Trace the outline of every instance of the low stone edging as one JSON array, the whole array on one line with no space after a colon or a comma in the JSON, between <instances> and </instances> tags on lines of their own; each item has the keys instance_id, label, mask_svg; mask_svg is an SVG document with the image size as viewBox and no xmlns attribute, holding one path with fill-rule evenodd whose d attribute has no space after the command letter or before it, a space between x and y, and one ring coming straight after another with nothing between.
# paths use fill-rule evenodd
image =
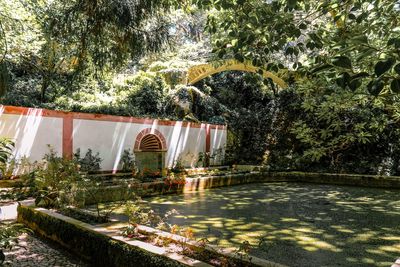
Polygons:
<instances>
[{"instance_id":1,"label":"low stone edging","mask_svg":"<svg viewBox=\"0 0 400 267\"><path fill-rule=\"evenodd\" d=\"M264 175L273 178L280 179L284 181L291 182L297 182L314 183L325 184L346 185L353 186L370 187L387 188L400 189L400 176L386 176L370 175L348 174L315 173L295 172L265 172Z\"/></svg>"},{"instance_id":2,"label":"low stone edging","mask_svg":"<svg viewBox=\"0 0 400 267\"><path fill-rule=\"evenodd\" d=\"M161 181L150 182L137 184L133 191L140 197L148 197L165 194L173 194L194 191L199 191L207 189L226 186L260 182L276 182L287 181L287 178L283 177L267 177L264 173L258 172L251 172L247 173L241 173L237 174L233 173L225 175L219 175L204 177L187 178L176 183L173 182L169 184L167 182ZM125 185L115 185L113 186L108 186L98 190L95 199L101 202L112 202L121 200L121 191ZM94 204L93 199L86 199L85 202L87 205Z\"/></svg>"},{"instance_id":3,"label":"low stone edging","mask_svg":"<svg viewBox=\"0 0 400 267\"><path fill-rule=\"evenodd\" d=\"M20 179L0 179L0 188L10 188L18 186L20 183Z\"/></svg>"},{"instance_id":4,"label":"low stone edging","mask_svg":"<svg viewBox=\"0 0 400 267\"><path fill-rule=\"evenodd\" d=\"M197 260L172 252L168 252L162 247L157 247L149 243L144 242L123 237L120 233L120 229L110 231L109 229L100 225L94 226L43 208L38 208L20 205L18 208L18 222L25 224L39 235L55 242L89 262L94 266L114 267L147 266L186 266L207 267L212 266L204 262ZM221 249L207 244L204 248L208 253L222 256L234 261L237 266L268 267L285 267L285 266L249 255L249 258L241 257L233 252L233 249ZM184 237L165 232L150 227L139 225L139 232L149 235L155 235L169 240L178 244L183 242L193 248L199 248L196 242L185 239Z\"/></svg>"},{"instance_id":5,"label":"low stone edging","mask_svg":"<svg viewBox=\"0 0 400 267\"><path fill-rule=\"evenodd\" d=\"M263 267L285 267L287 266L266 260L250 255L247 257L238 255L233 248L220 248L216 246L208 244L206 244L201 248L205 249L208 254L218 254L222 255L230 260L243 262L244 266ZM188 241L185 237L178 235L169 233L162 231L149 227L140 225L138 228L139 233L142 233L148 235L155 235L162 238L167 239L173 243L180 244L184 243L188 246L195 249L199 249L199 244L195 241Z\"/></svg>"},{"instance_id":6,"label":"low stone edging","mask_svg":"<svg viewBox=\"0 0 400 267\"><path fill-rule=\"evenodd\" d=\"M136 195L143 197L148 197L165 194L173 194L194 191L199 191L219 187L260 182L298 182L343 185L400 189L400 177L396 176L385 176L369 175L347 174L313 173L297 172L266 172L255 171L244 173L230 173L222 175L218 175L202 177L190 177L175 183L170 183L163 181L158 181L134 184L134 191ZM96 201L103 202L107 202L120 201L123 196L121 192L126 186L126 184L105 186L97 191L95 198L88 198L84 201L86 205L94 204Z\"/></svg>"},{"instance_id":7,"label":"low stone edging","mask_svg":"<svg viewBox=\"0 0 400 267\"><path fill-rule=\"evenodd\" d=\"M55 242L88 261L94 266L114 267L159 266L161 267L166 266L172 267L179 266L194 266L205 267L210 265L183 256L165 253L162 248L156 247L150 244L139 241L126 241L121 238L114 237L100 232L101 230L93 226L63 215L44 209L19 205L18 210L18 222L22 223L35 231L38 235Z\"/></svg>"},{"instance_id":8,"label":"low stone edging","mask_svg":"<svg viewBox=\"0 0 400 267\"><path fill-rule=\"evenodd\" d=\"M318 173L292 172L263 172L255 171L244 173L230 173L223 175L219 175L203 177L186 178L183 183L171 184L161 181L150 182L138 184L136 189L134 190L137 195L143 197L148 197L165 194L172 194L195 191L200 191L206 189L243 184L263 182L299 182L325 184L346 185L352 186L373 187L400 189L400 177L394 176L361 175L355 174L340 174ZM99 192L101 197L95 198L103 202L121 201L121 185L103 187ZM85 204L94 204L88 198Z\"/></svg>"}]
</instances>

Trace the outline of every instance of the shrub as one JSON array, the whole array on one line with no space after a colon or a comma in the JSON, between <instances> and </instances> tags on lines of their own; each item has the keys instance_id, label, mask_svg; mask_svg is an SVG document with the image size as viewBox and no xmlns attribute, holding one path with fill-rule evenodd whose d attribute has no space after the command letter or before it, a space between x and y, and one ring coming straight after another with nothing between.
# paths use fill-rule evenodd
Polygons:
<instances>
[{"instance_id":1,"label":"shrub","mask_svg":"<svg viewBox=\"0 0 400 267\"><path fill-rule=\"evenodd\" d=\"M136 174L137 168L135 159L135 155L131 151L130 149L125 149L121 157L120 162L122 171L127 172L133 172L133 174Z\"/></svg>"},{"instance_id":2,"label":"shrub","mask_svg":"<svg viewBox=\"0 0 400 267\"><path fill-rule=\"evenodd\" d=\"M147 225L151 227L154 227L161 230L171 231L174 227L168 221L170 217L179 214L175 209L171 210L167 212L162 216L158 215L156 212L146 205L144 205L140 197L136 197L135 199L127 202L125 208L125 213L129 218L129 222L130 226L127 227L123 232L124 235L128 236L132 235L137 234L137 225Z\"/></svg>"},{"instance_id":3,"label":"shrub","mask_svg":"<svg viewBox=\"0 0 400 267\"><path fill-rule=\"evenodd\" d=\"M165 98L169 88L161 76L142 72L139 72L138 74L126 80L125 84L119 87L116 91L115 100L116 104L126 110L130 116L151 116L156 117L164 115Z\"/></svg>"},{"instance_id":4,"label":"shrub","mask_svg":"<svg viewBox=\"0 0 400 267\"><path fill-rule=\"evenodd\" d=\"M179 174L177 173L185 173L185 168L182 162L182 160L179 156L178 159L176 159L172 168L171 167L171 172Z\"/></svg>"},{"instance_id":5,"label":"shrub","mask_svg":"<svg viewBox=\"0 0 400 267\"><path fill-rule=\"evenodd\" d=\"M81 171L86 172L90 172L88 173L99 171L102 160L99 155L98 151L95 155L92 150L93 149L88 149L88 150L83 158L81 158L81 153L79 147L74 154L74 160L79 164L80 168Z\"/></svg>"},{"instance_id":6,"label":"shrub","mask_svg":"<svg viewBox=\"0 0 400 267\"><path fill-rule=\"evenodd\" d=\"M128 200L136 197L135 191L135 187L132 182L126 181L121 181L118 191L119 201L113 201L112 205L103 205L102 201L103 197L104 189L103 183L95 180L90 177L82 177L84 178L76 183L79 188L80 194L75 194L75 205L84 206L86 200L94 204L96 211L97 218L104 221L108 221L111 214L115 209L117 209L126 203Z\"/></svg>"},{"instance_id":7,"label":"shrub","mask_svg":"<svg viewBox=\"0 0 400 267\"><path fill-rule=\"evenodd\" d=\"M64 159L58 156L52 147L49 146L49 152L44 157L42 162L38 164L37 169L31 177L34 181L35 192L35 202L37 206L52 207L59 207L65 205L74 204L75 195L79 193L77 182L83 179L79 171L79 166L75 161Z\"/></svg>"},{"instance_id":8,"label":"shrub","mask_svg":"<svg viewBox=\"0 0 400 267\"><path fill-rule=\"evenodd\" d=\"M15 246L18 245L18 236L23 233L25 232L29 232L30 230L26 228L21 224L6 224L0 223L0 265L1 267L5 259L5 255L3 254L3 250L7 249L11 249Z\"/></svg>"},{"instance_id":9,"label":"shrub","mask_svg":"<svg viewBox=\"0 0 400 267\"><path fill-rule=\"evenodd\" d=\"M14 142L9 139L5 138L0 138L0 178L3 178L4 174L5 175L8 170L7 166L9 163L10 158L12 155L12 151L15 145Z\"/></svg>"}]
</instances>

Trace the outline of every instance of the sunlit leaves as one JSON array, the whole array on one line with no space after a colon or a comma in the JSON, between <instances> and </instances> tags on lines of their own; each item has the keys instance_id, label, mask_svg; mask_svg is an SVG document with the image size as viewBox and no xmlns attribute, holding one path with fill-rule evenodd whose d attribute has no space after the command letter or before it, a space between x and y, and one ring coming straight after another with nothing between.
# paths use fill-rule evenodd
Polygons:
<instances>
[{"instance_id":1,"label":"sunlit leaves","mask_svg":"<svg viewBox=\"0 0 400 267\"><path fill-rule=\"evenodd\" d=\"M395 50L400 48L400 40L395 22L399 12L394 6L393 1L383 0L378 4L363 0L343 2L339 0L327 1L273 1L245 0L242 5L225 8L221 7L224 1L209 1L207 8L218 7L221 12L208 21L209 29L213 28L212 35L223 41L214 43L215 56L226 58L233 57L251 60L256 57L260 64L282 63L285 67L297 71L299 75L311 72L315 75L324 75L330 82L334 82L346 70L351 77L356 72L376 73L375 78L371 75L358 77L357 80L351 79L345 84L352 90L362 88L366 89L366 85L371 82L377 84L376 77L385 76L380 81L386 87L390 86L393 79L390 72L392 66L400 62L399 54Z\"/></svg>"},{"instance_id":2,"label":"sunlit leaves","mask_svg":"<svg viewBox=\"0 0 400 267\"><path fill-rule=\"evenodd\" d=\"M79 0L81 1L69 1L61 3L53 2L48 11L53 14L47 18L48 31L52 37L68 45L73 52L74 56L79 59L78 68L86 68L89 63L93 61L94 67L98 70L103 70L108 67L117 68L123 66L127 59L133 59L142 56L148 52L154 52L160 50L166 43L169 32L169 26L168 22L164 20L163 11L167 12L170 7L176 5L175 1L126 1L104 0L99 3L96 1Z\"/></svg>"}]
</instances>

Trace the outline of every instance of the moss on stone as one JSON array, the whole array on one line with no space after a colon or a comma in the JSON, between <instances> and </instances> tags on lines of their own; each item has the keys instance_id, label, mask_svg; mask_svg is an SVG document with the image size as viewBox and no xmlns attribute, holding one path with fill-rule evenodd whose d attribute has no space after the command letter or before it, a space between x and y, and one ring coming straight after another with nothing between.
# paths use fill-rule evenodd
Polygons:
<instances>
[{"instance_id":1,"label":"moss on stone","mask_svg":"<svg viewBox=\"0 0 400 267\"><path fill-rule=\"evenodd\" d=\"M52 240L64 246L69 250L87 260L94 266L105 266L109 267L116 266L124 266L128 267L132 266L184 266L184 265L163 255L154 254L138 247L132 246L123 242L102 234L90 229L90 225L71 219L67 221L62 218L49 215L31 207L18 206L18 221L25 224L41 236Z\"/></svg>"}]
</instances>

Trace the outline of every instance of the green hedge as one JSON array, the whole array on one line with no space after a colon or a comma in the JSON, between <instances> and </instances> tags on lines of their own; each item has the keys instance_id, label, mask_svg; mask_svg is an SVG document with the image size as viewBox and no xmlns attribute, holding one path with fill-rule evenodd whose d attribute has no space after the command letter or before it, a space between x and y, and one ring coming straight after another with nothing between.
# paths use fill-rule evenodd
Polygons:
<instances>
[{"instance_id":1,"label":"green hedge","mask_svg":"<svg viewBox=\"0 0 400 267\"><path fill-rule=\"evenodd\" d=\"M118 267L163 266L184 266L184 265L165 256L152 253L143 249L130 245L102 234L96 232L90 229L90 225L68 218L52 216L33 208L19 205L18 210L18 221L25 224L32 229L38 234L44 237L52 240L62 245L72 252L78 255L90 262L93 266Z\"/></svg>"}]
</instances>

